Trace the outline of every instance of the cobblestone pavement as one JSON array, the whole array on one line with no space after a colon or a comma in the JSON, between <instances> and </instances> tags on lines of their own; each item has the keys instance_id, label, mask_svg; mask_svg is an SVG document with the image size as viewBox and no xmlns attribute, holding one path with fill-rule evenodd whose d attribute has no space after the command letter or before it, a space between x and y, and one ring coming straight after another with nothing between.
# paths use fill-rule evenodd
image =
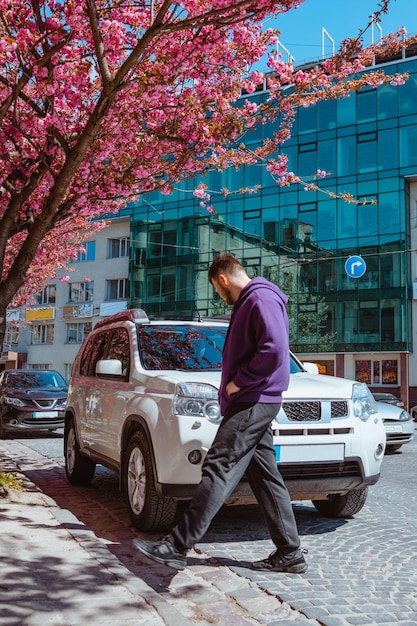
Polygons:
<instances>
[{"instance_id":1,"label":"cobblestone pavement","mask_svg":"<svg viewBox=\"0 0 417 626\"><path fill-rule=\"evenodd\" d=\"M246 562L265 557L273 547L256 506L224 508L218 515L195 553L191 553L186 571L178 573L143 559L132 547L131 540L139 532L132 528L114 474L100 467L92 487L74 489L67 483L62 465L16 442L6 441L8 455L14 457L21 471L61 507L61 523L65 525L65 511L69 511L98 538L128 571L139 578L182 615L184 621L179 626L188 622L201 625L218 624L224 626L266 624L270 626L336 626L394 624L413 626L417 625L417 484L416 477L417 438L396 453L385 457L380 481L370 489L368 499L363 510L352 519L326 519L321 517L309 502L295 503L295 511L303 547L308 549L309 570L303 576L250 571Z\"/></svg>"}]
</instances>

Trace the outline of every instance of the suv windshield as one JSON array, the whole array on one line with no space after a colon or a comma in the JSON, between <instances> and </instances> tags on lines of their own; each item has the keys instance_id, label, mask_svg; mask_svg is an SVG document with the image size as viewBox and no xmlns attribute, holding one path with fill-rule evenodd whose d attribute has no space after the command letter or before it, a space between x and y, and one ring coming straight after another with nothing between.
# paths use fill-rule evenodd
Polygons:
<instances>
[{"instance_id":1,"label":"suv windshield","mask_svg":"<svg viewBox=\"0 0 417 626\"><path fill-rule=\"evenodd\" d=\"M148 370L220 370L222 353L227 327L203 326L199 327L190 324L161 325L138 326L137 331L140 357L144 368Z\"/></svg>"},{"instance_id":2,"label":"suv windshield","mask_svg":"<svg viewBox=\"0 0 417 626\"><path fill-rule=\"evenodd\" d=\"M8 373L6 385L17 389L38 388L44 388L48 387L59 388L66 388L66 382L58 373L54 372L43 371L44 372L24 372Z\"/></svg>"},{"instance_id":3,"label":"suv windshield","mask_svg":"<svg viewBox=\"0 0 417 626\"><path fill-rule=\"evenodd\" d=\"M154 325L138 326L137 331L140 357L143 367L147 370L182 370L187 371L204 370L221 371L221 363L222 351L228 327L199 327L187 324L176 325ZM292 374L304 371L294 355L290 353L290 370Z\"/></svg>"}]
</instances>

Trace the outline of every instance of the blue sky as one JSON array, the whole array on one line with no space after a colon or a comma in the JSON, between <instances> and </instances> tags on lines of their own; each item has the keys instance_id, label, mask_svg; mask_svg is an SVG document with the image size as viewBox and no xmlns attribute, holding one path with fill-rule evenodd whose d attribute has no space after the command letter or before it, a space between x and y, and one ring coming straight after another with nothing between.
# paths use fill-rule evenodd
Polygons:
<instances>
[{"instance_id":1,"label":"blue sky","mask_svg":"<svg viewBox=\"0 0 417 626\"><path fill-rule=\"evenodd\" d=\"M322 28L324 28L335 42L337 51L340 41L348 37L356 36L360 28L364 28L368 22L368 17L378 9L378 0L306 0L299 8L282 15L272 23L266 25L278 28L281 32L280 40L295 59L295 65L301 64L303 61L317 59L322 55ZM417 34L417 5L416 0L391 0L389 14L383 15L380 25L382 29L382 35L386 35L390 32L395 31L404 25L409 35ZM326 35L324 41L324 50L326 57L332 53L332 44ZM380 33L379 29L374 26L374 42L379 39ZM364 38L365 43L371 43L371 31L368 31ZM281 48L285 61L287 56Z\"/></svg>"}]
</instances>

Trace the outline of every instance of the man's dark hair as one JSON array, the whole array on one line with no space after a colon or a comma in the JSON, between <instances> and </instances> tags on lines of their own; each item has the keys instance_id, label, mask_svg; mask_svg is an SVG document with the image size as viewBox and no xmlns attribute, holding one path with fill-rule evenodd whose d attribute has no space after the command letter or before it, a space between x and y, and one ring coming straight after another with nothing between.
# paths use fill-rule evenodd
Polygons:
<instances>
[{"instance_id":1,"label":"man's dark hair","mask_svg":"<svg viewBox=\"0 0 417 626\"><path fill-rule=\"evenodd\" d=\"M221 253L216 256L211 265L208 272L208 278L211 284L214 278L215 280L221 273L234 274L240 271L244 270L243 266L236 258L233 254L227 253Z\"/></svg>"}]
</instances>

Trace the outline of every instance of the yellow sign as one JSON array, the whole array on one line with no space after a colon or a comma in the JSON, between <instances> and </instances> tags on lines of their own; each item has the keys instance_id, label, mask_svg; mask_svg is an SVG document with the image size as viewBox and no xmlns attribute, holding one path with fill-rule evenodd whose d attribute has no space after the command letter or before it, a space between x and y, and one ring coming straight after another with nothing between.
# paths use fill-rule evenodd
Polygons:
<instances>
[{"instance_id":1,"label":"yellow sign","mask_svg":"<svg viewBox=\"0 0 417 626\"><path fill-rule=\"evenodd\" d=\"M26 320L31 321L48 320L55 319L55 307L46 307L44 308L31 309L26 311Z\"/></svg>"}]
</instances>

